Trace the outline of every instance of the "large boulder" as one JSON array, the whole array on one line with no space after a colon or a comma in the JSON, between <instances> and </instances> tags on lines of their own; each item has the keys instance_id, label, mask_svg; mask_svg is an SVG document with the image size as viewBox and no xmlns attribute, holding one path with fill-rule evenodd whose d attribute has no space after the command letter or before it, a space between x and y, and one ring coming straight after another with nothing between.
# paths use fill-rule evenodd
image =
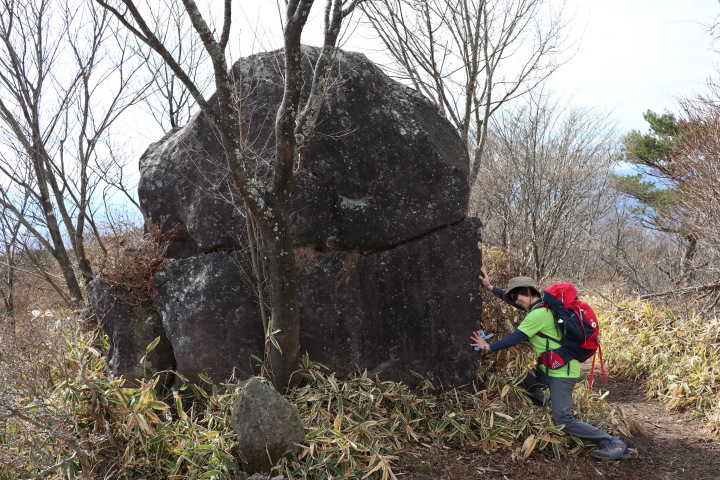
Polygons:
<instances>
[{"instance_id":1,"label":"large boulder","mask_svg":"<svg viewBox=\"0 0 720 480\"><path fill-rule=\"evenodd\" d=\"M342 375L363 368L386 379L416 382L413 371L444 387L464 386L473 380L472 357L468 338L481 316L478 273L481 262L481 224L465 217L468 161L466 149L453 127L426 98L387 77L361 54L341 52L313 140L296 175L293 193L293 230L300 273L301 351ZM216 133L200 114L184 127L171 132L148 149L141 159L140 203L147 218L176 233L168 254L178 259L156 275L157 294L154 302L179 372L195 381L203 373L218 381L255 375L255 357L263 357L264 341L257 296L247 274L245 212L228 183L227 164ZM241 60L232 68L241 81L242 115L249 152L271 152L274 144L273 122L282 94L278 65L283 65L281 52L270 52ZM304 78L307 90L317 49L305 48ZM267 162L255 165L260 173L267 172ZM272 155L263 156L271 164Z\"/></svg>"},{"instance_id":2,"label":"large boulder","mask_svg":"<svg viewBox=\"0 0 720 480\"><path fill-rule=\"evenodd\" d=\"M308 260L301 270L301 351L324 363L340 376L365 368L370 374L414 385L418 382L413 371L439 386L456 387L468 383L473 377L472 352L469 346L469 336L480 317L480 292L474 286L480 266L480 223L472 218L385 251L364 255L353 253L325 253Z\"/></svg>"},{"instance_id":3,"label":"large boulder","mask_svg":"<svg viewBox=\"0 0 720 480\"><path fill-rule=\"evenodd\" d=\"M426 98L415 91L390 79L362 54L341 52L334 73L333 87L328 92L310 145L300 170L296 173L293 200L293 224L296 245L336 250L371 251L387 248L464 219L469 191L467 179L468 161L467 149L451 125ZM197 115L185 127L171 132L160 141L150 146L140 160L139 199L144 215L158 222L165 217L165 228L178 227L176 240L170 249L171 255L181 257L238 246L244 234L242 203L228 201L227 162L216 133L202 115ZM242 115L248 154L271 151L274 144L274 119L282 97L282 79L278 66L283 64L281 50L239 60L233 67L236 78L241 78L239 96L242 100ZM304 76L308 86L318 48L304 47ZM260 161L256 168L262 173L266 166ZM264 158L271 159L273 155L265 153Z\"/></svg>"},{"instance_id":4,"label":"large boulder","mask_svg":"<svg viewBox=\"0 0 720 480\"><path fill-rule=\"evenodd\" d=\"M324 364L341 376L363 369L387 379L417 384L413 371L436 383L451 386L467 384L472 378L472 353L469 347L469 335L480 315L480 294L473 287L480 267L480 223L473 218L390 249L365 255L352 252L319 252L309 249L297 253L300 266L301 352ZM255 295L242 266L243 256L236 252L214 252L176 261L155 276L158 289L156 303L167 337L173 348L178 371L195 382L201 372L219 383L231 377L243 379L255 373L253 357L263 357L263 328Z\"/></svg>"}]
</instances>

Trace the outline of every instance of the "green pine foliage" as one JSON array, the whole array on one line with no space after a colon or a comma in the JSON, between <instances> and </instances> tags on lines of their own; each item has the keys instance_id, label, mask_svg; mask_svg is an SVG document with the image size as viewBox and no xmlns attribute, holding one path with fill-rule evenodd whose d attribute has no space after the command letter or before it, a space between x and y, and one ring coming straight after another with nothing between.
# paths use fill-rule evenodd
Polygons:
<instances>
[{"instance_id":1,"label":"green pine foliage","mask_svg":"<svg viewBox=\"0 0 720 480\"><path fill-rule=\"evenodd\" d=\"M662 169L669 154L681 132L680 124L674 115L669 113L659 114L648 110L643 116L650 128L650 133L643 134L635 130L626 135L623 140L624 148L623 160L653 169Z\"/></svg>"},{"instance_id":2,"label":"green pine foliage","mask_svg":"<svg viewBox=\"0 0 720 480\"><path fill-rule=\"evenodd\" d=\"M677 189L670 187L658 187L656 182L646 180L644 174L626 175L610 174L610 178L615 188L631 198L638 200L635 213L647 214L650 209L656 212L662 212L676 204L679 197L680 193Z\"/></svg>"},{"instance_id":3,"label":"green pine foliage","mask_svg":"<svg viewBox=\"0 0 720 480\"><path fill-rule=\"evenodd\" d=\"M678 191L675 185L669 181L667 169L668 159L681 134L681 125L674 115L669 113L658 114L648 110L643 116L648 123L650 129L649 133L644 133L634 130L622 138L623 147L620 159L634 165L641 173L630 175L622 175L612 174L611 178L616 189L639 202L636 213L645 215L663 212L677 204Z\"/></svg>"}]
</instances>

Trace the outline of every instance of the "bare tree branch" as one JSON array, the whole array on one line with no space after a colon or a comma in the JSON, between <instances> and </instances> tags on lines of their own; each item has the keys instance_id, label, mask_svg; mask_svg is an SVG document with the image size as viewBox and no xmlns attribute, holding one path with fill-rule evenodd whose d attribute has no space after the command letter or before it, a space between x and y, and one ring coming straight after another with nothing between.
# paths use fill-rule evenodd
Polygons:
<instances>
[{"instance_id":1,"label":"bare tree branch","mask_svg":"<svg viewBox=\"0 0 720 480\"><path fill-rule=\"evenodd\" d=\"M389 67L394 75L409 82L418 90L434 101L442 112L453 122L468 146L471 156L469 179L473 184L477 179L488 134L489 120L502 105L534 89L568 59L562 57L566 51L568 21L558 11L552 11L547 0L379 0L363 4L362 9L385 46L393 62Z\"/></svg>"},{"instance_id":2,"label":"bare tree branch","mask_svg":"<svg viewBox=\"0 0 720 480\"><path fill-rule=\"evenodd\" d=\"M301 108L302 60L301 36L314 2L310 0L287 0L283 36L284 40L283 97L275 118L275 145L269 158L257 159L272 167L270 184L253 175L245 146L239 108L242 95L237 95L233 88L240 88L240 83L228 69L225 49L230 33L230 1L225 2L223 29L218 41L193 0L181 0L196 34L201 40L213 68L217 109L210 105L186 69L170 53L172 49L156 36L157 25L150 25L132 0L118 0L111 2L96 0L119 18L122 24L132 26L131 31L141 33L140 39L157 52L192 95L208 122L217 130L229 167L229 175L249 214L253 216L262 247L270 294L271 324L267 331L271 333L279 346L271 351L272 372L278 389L286 389L296 368L299 349L299 313L297 273L293 251L294 247L290 221L290 196L293 180L293 168L304 150L313 130L330 70L342 19L353 10L359 1L343 2L339 0L328 0L326 12L325 46L316 66L309 102ZM127 11L110 8L108 3L122 3Z\"/></svg>"},{"instance_id":3,"label":"bare tree branch","mask_svg":"<svg viewBox=\"0 0 720 480\"><path fill-rule=\"evenodd\" d=\"M95 223L93 203L103 178L93 174L106 169L96 168L103 160L103 141L118 118L144 95L145 87L131 84L140 66L123 45L123 38L109 35L109 13L85 2L76 6L45 1L37 5L32 2L12 2L0 21L0 131L7 147L0 155L0 171L7 175L9 182L0 193L0 202L38 243L51 254L63 272L68 300L78 306L84 297L76 267L86 284L95 277L85 246L87 232L99 236ZM27 209L20 209L13 203L24 196L31 201ZM110 47L116 41L117 49Z\"/></svg>"},{"instance_id":4,"label":"bare tree branch","mask_svg":"<svg viewBox=\"0 0 720 480\"><path fill-rule=\"evenodd\" d=\"M720 282L703 285L695 285L678 289L674 289L662 292L640 295L638 298L642 300L653 298L676 295L696 294L702 292L716 291L720 290Z\"/></svg>"},{"instance_id":5,"label":"bare tree branch","mask_svg":"<svg viewBox=\"0 0 720 480\"><path fill-rule=\"evenodd\" d=\"M500 247L519 262L524 270L538 279L559 274L580 280L582 259L594 241L593 230L612 205L612 197L607 195L607 178L613 164L614 131L607 117L589 110L575 109L562 105L543 92L534 92L525 98L524 102L494 118L485 160L481 169L484 180L473 192L473 202L477 202L479 215L487 226L489 243Z\"/></svg>"}]
</instances>

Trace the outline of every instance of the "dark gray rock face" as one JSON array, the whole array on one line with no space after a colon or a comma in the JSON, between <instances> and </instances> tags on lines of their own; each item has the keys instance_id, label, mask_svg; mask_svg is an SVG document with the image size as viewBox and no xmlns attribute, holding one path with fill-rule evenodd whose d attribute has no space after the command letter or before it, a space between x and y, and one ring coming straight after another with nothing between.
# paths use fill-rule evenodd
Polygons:
<instances>
[{"instance_id":1,"label":"dark gray rock face","mask_svg":"<svg viewBox=\"0 0 720 480\"><path fill-rule=\"evenodd\" d=\"M249 472L268 472L279 459L286 455L293 456L300 450L296 444L303 444L305 439L304 427L296 407L277 392L256 378L251 378L234 401L231 421L238 439L238 450L244 454Z\"/></svg>"},{"instance_id":2,"label":"dark gray rock face","mask_svg":"<svg viewBox=\"0 0 720 480\"><path fill-rule=\"evenodd\" d=\"M88 284L89 300L95 311L105 332L110 339L110 347L107 357L107 367L110 373L132 381L153 376L158 372L175 369L175 360L171 344L168 340L157 312L142 312L123 299L111 293L106 279L100 276ZM158 336L161 340L151 352L146 352L147 348ZM160 380L164 387L171 380L168 374Z\"/></svg>"},{"instance_id":3,"label":"dark gray rock face","mask_svg":"<svg viewBox=\"0 0 720 480\"><path fill-rule=\"evenodd\" d=\"M341 53L336 69L337 80L330 89L304 163L295 176L293 225L297 258L300 266L301 350L343 376L362 368L387 379L417 384L413 371L444 387L464 386L474 380L469 336L480 317L480 222L466 218L468 154L458 135L432 104L414 91L389 79L361 54ZM248 261L243 249L245 230L244 212L230 203L225 159L213 130L200 115L151 146L141 159L140 199L144 215L168 228L179 228L169 254L180 259L155 276L158 293L154 301L178 372L196 381L201 372L216 381L247 378L255 373L253 356L262 357L264 340L257 299L237 265ZM273 151L273 120L283 92L275 66L283 63L277 51L241 60L233 67L243 82L243 119L251 151ZM310 65L308 61L304 75L309 87ZM311 58L317 55L317 49L303 50ZM260 172L268 167L258 163Z\"/></svg>"},{"instance_id":4,"label":"dark gray rock face","mask_svg":"<svg viewBox=\"0 0 720 480\"><path fill-rule=\"evenodd\" d=\"M328 94L303 165L296 177L293 226L296 246L313 246L319 249L370 251L388 248L464 218L468 192L467 180L468 158L466 149L451 125L429 101L411 89L391 80L362 54L341 52L336 70L336 79ZM232 205L220 198L226 189L226 161L215 132L199 114L183 128L170 133L149 148L140 160L139 198L144 215L155 220L167 215L166 226L179 225L179 233L170 253L178 258L238 245L237 237L244 234L242 214ZM242 115L250 152L268 151L274 144L274 118L282 97L282 81L276 66L282 65L281 52L271 52L240 60L233 68L242 81L243 100ZM309 87L313 59L317 57L318 49L306 47L305 75Z\"/></svg>"},{"instance_id":5,"label":"dark gray rock face","mask_svg":"<svg viewBox=\"0 0 720 480\"><path fill-rule=\"evenodd\" d=\"M198 373L202 373L219 382L235 377L244 380L252 375L255 362L250 358L252 354L262 359L263 337L264 333L257 302L241 273L242 254L226 252L217 252L192 257L174 262L156 275L155 279L158 290L155 302L167 337L172 345L179 372L193 381L198 381Z\"/></svg>"},{"instance_id":6,"label":"dark gray rock face","mask_svg":"<svg viewBox=\"0 0 720 480\"><path fill-rule=\"evenodd\" d=\"M481 303L478 289L474 287L480 266L480 223L474 219L467 220L388 250L370 254L339 252L319 253L310 248L306 260L300 253L301 352L324 364L341 376L363 369L384 378L415 385L418 381L411 372L416 372L440 386L454 387L469 383L473 377L472 353L469 347L469 335L480 316ZM179 372L196 382L200 372L221 383L232 376L243 380L254 373L252 356L263 358L263 331L256 298L237 267L243 255L230 252L214 252L174 262L156 276L158 291L156 302L168 340L172 345Z\"/></svg>"},{"instance_id":7,"label":"dark gray rock face","mask_svg":"<svg viewBox=\"0 0 720 480\"><path fill-rule=\"evenodd\" d=\"M481 302L479 290L474 288L480 266L480 225L477 220L469 219L386 251L365 255L350 253L323 253L307 263L301 270L302 293L301 298L301 351L309 353L310 358L319 360L341 376L365 367L372 374L413 385L418 383L412 372L420 374L438 386L456 387L467 383L472 379L473 371L469 336L480 317Z\"/></svg>"}]
</instances>

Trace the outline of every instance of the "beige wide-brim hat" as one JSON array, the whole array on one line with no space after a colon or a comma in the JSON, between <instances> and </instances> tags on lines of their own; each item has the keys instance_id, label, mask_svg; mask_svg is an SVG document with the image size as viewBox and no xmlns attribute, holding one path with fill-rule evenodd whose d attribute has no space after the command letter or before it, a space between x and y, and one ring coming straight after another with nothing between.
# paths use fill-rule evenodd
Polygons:
<instances>
[{"instance_id":1,"label":"beige wide-brim hat","mask_svg":"<svg viewBox=\"0 0 720 480\"><path fill-rule=\"evenodd\" d=\"M521 276L519 277L514 277L509 280L505 295L503 296L503 300L508 303L515 303L510 299L510 295L513 290L518 288L527 287L535 294L539 297L541 297L541 293L535 285L534 279L526 276Z\"/></svg>"}]
</instances>

